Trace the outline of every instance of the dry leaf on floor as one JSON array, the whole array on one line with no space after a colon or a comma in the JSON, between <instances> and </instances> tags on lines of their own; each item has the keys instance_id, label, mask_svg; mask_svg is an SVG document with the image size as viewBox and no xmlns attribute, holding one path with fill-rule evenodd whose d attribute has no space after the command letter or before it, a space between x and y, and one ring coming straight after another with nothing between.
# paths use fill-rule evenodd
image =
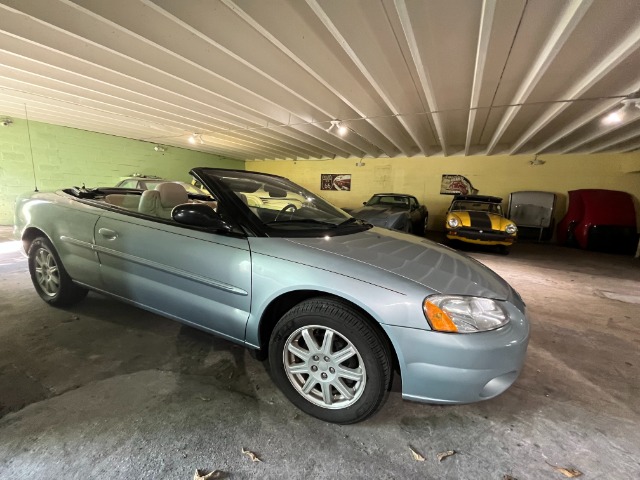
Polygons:
<instances>
[{"instance_id":1,"label":"dry leaf on floor","mask_svg":"<svg viewBox=\"0 0 640 480\"><path fill-rule=\"evenodd\" d=\"M502 478L502 480L517 480L516 478L510 475L506 474L504 474Z\"/></svg>"},{"instance_id":2,"label":"dry leaf on floor","mask_svg":"<svg viewBox=\"0 0 640 480\"><path fill-rule=\"evenodd\" d=\"M262 461L255 453L250 451L243 448L242 449L242 453L246 455L254 462L262 462Z\"/></svg>"},{"instance_id":3,"label":"dry leaf on floor","mask_svg":"<svg viewBox=\"0 0 640 480\"><path fill-rule=\"evenodd\" d=\"M196 469L193 480L209 480L226 478L225 472L219 470L215 470L207 474L204 470Z\"/></svg>"},{"instance_id":4,"label":"dry leaf on floor","mask_svg":"<svg viewBox=\"0 0 640 480\"><path fill-rule=\"evenodd\" d=\"M444 459L455 454L456 452L453 450L448 450L450 451L441 452L437 454L438 461L440 462Z\"/></svg>"},{"instance_id":5,"label":"dry leaf on floor","mask_svg":"<svg viewBox=\"0 0 640 480\"><path fill-rule=\"evenodd\" d=\"M579 471L575 469L565 469L567 468L553 466L554 469L560 473L561 473L566 477L570 478L574 478L578 477L582 475L582 472Z\"/></svg>"},{"instance_id":6,"label":"dry leaf on floor","mask_svg":"<svg viewBox=\"0 0 640 480\"><path fill-rule=\"evenodd\" d=\"M423 462L425 461L425 457L423 456L412 448L413 447L409 446L412 456L415 461Z\"/></svg>"}]
</instances>

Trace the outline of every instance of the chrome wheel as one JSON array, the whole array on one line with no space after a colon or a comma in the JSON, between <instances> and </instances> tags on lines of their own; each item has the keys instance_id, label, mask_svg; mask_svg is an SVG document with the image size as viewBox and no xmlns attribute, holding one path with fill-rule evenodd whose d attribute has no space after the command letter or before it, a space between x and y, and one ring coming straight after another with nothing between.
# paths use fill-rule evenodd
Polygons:
<instances>
[{"instance_id":1,"label":"chrome wheel","mask_svg":"<svg viewBox=\"0 0 640 480\"><path fill-rule=\"evenodd\" d=\"M353 343L335 330L325 326L311 325L298 328L286 340L283 351L283 363L286 375L298 393L311 403L326 409L343 409L357 402L365 390L366 378L366 369L362 358Z\"/></svg>"},{"instance_id":2,"label":"chrome wheel","mask_svg":"<svg viewBox=\"0 0 640 480\"><path fill-rule=\"evenodd\" d=\"M50 251L44 248L39 248L35 255L35 277L42 291L46 296L53 297L59 293L60 289L60 273L54 257Z\"/></svg>"}]
</instances>

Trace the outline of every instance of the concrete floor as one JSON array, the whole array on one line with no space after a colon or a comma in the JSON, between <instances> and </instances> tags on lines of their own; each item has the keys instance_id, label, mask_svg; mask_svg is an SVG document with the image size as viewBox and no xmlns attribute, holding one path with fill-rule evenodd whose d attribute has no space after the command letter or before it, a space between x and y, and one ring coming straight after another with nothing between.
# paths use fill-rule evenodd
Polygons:
<instances>
[{"instance_id":1,"label":"concrete floor","mask_svg":"<svg viewBox=\"0 0 640 480\"><path fill-rule=\"evenodd\" d=\"M578 469L585 479L640 479L640 261L631 258L536 244L518 244L507 258L486 251L471 254L509 280L527 301L533 334L524 372L513 387L498 398L478 404L455 406L432 406L401 401L398 379L382 412L366 422L351 426L328 425L298 412L273 386L265 364L252 359L246 351L225 341L93 293L69 311L51 308L38 298L30 283L25 260L5 243L0 247L0 479L64 478L191 479L196 468L228 472L229 478L399 478L502 479L506 474L518 479L565 479L553 466ZM264 462L255 464L241 452L242 447L255 452ZM454 449L456 454L438 463L436 453ZM427 458L423 463L412 459L410 446Z\"/></svg>"}]
</instances>

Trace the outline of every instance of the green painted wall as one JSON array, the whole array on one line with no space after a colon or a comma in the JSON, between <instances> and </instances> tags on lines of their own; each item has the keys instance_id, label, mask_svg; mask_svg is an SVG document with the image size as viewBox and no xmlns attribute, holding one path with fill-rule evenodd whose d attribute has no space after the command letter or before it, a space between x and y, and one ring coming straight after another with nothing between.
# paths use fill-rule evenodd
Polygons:
<instances>
[{"instance_id":1,"label":"green painted wall","mask_svg":"<svg viewBox=\"0 0 640 480\"><path fill-rule=\"evenodd\" d=\"M155 144L113 136L31 121L28 130L26 121L14 118L14 123L7 127L0 126L0 225L13 225L13 211L15 197L22 193L34 190L34 171L36 186L42 191L83 184L88 187L114 185L120 178L136 173L148 174L176 180L189 180L188 172L192 167L205 166L245 169L244 161L233 160L215 155L169 146L165 152L156 152L153 148ZM33 163L31 157L30 144L33 150ZM31 138L29 143L29 129Z\"/></svg>"}]
</instances>

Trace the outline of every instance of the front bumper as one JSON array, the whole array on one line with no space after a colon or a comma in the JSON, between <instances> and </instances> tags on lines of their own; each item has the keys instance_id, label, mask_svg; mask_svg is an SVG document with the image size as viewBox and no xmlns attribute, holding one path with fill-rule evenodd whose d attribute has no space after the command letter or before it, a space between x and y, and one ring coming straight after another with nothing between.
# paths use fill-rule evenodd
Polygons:
<instances>
[{"instance_id":1,"label":"front bumper","mask_svg":"<svg viewBox=\"0 0 640 480\"><path fill-rule=\"evenodd\" d=\"M504 327L493 331L468 334L452 334L387 325L383 325L393 344L399 359L402 377L402 399L430 403L469 403L489 399L502 393L514 383L521 371L524 363L529 337L529 328L528 319L517 309L509 304L508 308L512 321Z\"/></svg>"},{"instance_id":2,"label":"front bumper","mask_svg":"<svg viewBox=\"0 0 640 480\"><path fill-rule=\"evenodd\" d=\"M470 243L486 245L501 245L510 246L515 242L516 237L500 231L492 230L486 231L465 227L454 230L452 229L447 229L447 238L451 240L458 240Z\"/></svg>"}]
</instances>

